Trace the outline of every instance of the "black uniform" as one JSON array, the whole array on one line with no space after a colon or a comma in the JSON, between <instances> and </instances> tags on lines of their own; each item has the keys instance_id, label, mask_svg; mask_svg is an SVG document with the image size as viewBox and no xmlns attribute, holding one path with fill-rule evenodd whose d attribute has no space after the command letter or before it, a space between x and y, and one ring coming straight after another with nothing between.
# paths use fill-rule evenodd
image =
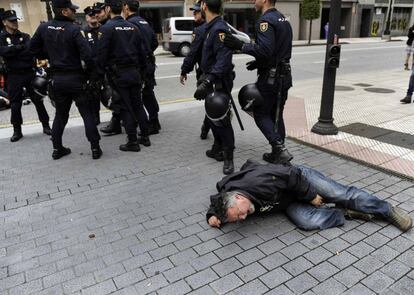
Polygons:
<instances>
[{"instance_id":1,"label":"black uniform","mask_svg":"<svg viewBox=\"0 0 414 295\"><path fill-rule=\"evenodd\" d=\"M147 117L141 99L141 91L142 81L141 74L145 66L143 58L142 39L137 27L125 20L121 16L117 16L112 19L108 20L99 30L97 62L98 69L101 74L106 73L113 86L119 93L122 99L121 117L128 137L136 142L136 131L138 122L143 136L148 136L148 132Z\"/></svg>"},{"instance_id":2,"label":"black uniform","mask_svg":"<svg viewBox=\"0 0 414 295\"><path fill-rule=\"evenodd\" d=\"M257 34L256 43L252 44L245 44L242 48L242 52L251 55L255 57L258 70L258 77L257 86L265 101L264 105L254 110L254 118L257 125L271 145L276 142L283 143L285 138L285 127L283 119L283 110L288 94L288 90L292 85L292 80L289 63L291 57L292 47L292 29L290 24L286 18L276 9L273 8L266 11L258 20L256 34ZM277 107L279 108L278 115L276 119ZM274 129L277 120L277 130ZM274 72L276 76L272 76Z\"/></svg>"},{"instance_id":3,"label":"black uniform","mask_svg":"<svg viewBox=\"0 0 414 295\"><path fill-rule=\"evenodd\" d=\"M84 31L86 39L91 47L93 57L96 61L97 44L98 38L98 33L99 27L93 27L87 26ZM100 122L100 112L99 114L100 108L100 99L99 97L95 97L91 102L92 108L95 116L95 120L97 124L97 126Z\"/></svg>"},{"instance_id":4,"label":"black uniform","mask_svg":"<svg viewBox=\"0 0 414 295\"><path fill-rule=\"evenodd\" d=\"M147 110L150 125L151 133L158 133L159 127L158 115L159 109L159 105L156 99L154 92L154 86L156 85L155 74L156 67L155 60L154 52L157 48L159 44L155 33L149 24L146 20L135 13L127 17L127 21L128 21L135 25L139 30L141 34L143 39L145 55L146 59L146 66L145 77L143 77L144 86L142 90L142 100L146 110Z\"/></svg>"},{"instance_id":5,"label":"black uniform","mask_svg":"<svg viewBox=\"0 0 414 295\"><path fill-rule=\"evenodd\" d=\"M29 52L30 40L30 35L18 31L13 34L11 34L4 30L0 35L0 54L4 59L5 64L7 71L7 89L8 95L11 105L11 123L16 128L21 128L23 121L21 111L23 96L23 89L24 87L34 104L38 113L39 119L44 127L49 126L49 117L43 103L42 99L34 94L31 83L35 76L35 57Z\"/></svg>"},{"instance_id":6,"label":"black uniform","mask_svg":"<svg viewBox=\"0 0 414 295\"><path fill-rule=\"evenodd\" d=\"M203 45L201 64L201 70L203 73L203 77L199 80L204 80L206 79L215 85L215 89L222 91L231 95L233 84L234 75L233 70L234 66L232 63L232 50L225 46L223 42L225 34L231 32L226 22L219 16L218 16L206 24L206 36ZM228 123L223 126L217 126L212 122L210 120L210 124L214 137L214 147L218 146L227 154L232 158L234 147L234 132L230 120L227 120Z\"/></svg>"},{"instance_id":7,"label":"black uniform","mask_svg":"<svg viewBox=\"0 0 414 295\"><path fill-rule=\"evenodd\" d=\"M53 145L56 150L63 149L62 136L69 117L69 113L73 100L74 100L84 122L86 135L91 144L92 148L99 145L100 136L96 127L95 122L90 103L78 100L82 93L84 83L87 78L82 67L81 60L85 62L88 72L94 71L94 64L91 49L88 43L80 29L71 19L63 16L56 16L54 20L41 24L38 28L31 41L30 48L32 53L41 58L48 58L52 76L51 89L55 101L56 113L52 129L52 135Z\"/></svg>"}]
</instances>

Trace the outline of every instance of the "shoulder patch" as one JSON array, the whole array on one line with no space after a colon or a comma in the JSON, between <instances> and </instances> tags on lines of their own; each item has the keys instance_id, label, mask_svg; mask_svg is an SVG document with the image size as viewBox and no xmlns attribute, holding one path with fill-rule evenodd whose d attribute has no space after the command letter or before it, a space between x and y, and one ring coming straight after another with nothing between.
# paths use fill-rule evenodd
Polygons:
<instances>
[{"instance_id":1,"label":"shoulder patch","mask_svg":"<svg viewBox=\"0 0 414 295\"><path fill-rule=\"evenodd\" d=\"M260 24L260 31L262 32L266 32L268 29L268 22L263 22L261 23Z\"/></svg>"},{"instance_id":2,"label":"shoulder patch","mask_svg":"<svg viewBox=\"0 0 414 295\"><path fill-rule=\"evenodd\" d=\"M225 42L224 41L226 34L224 33L219 33L219 38L221 42Z\"/></svg>"},{"instance_id":3,"label":"shoulder patch","mask_svg":"<svg viewBox=\"0 0 414 295\"><path fill-rule=\"evenodd\" d=\"M80 30L81 35L85 38L85 34L83 30Z\"/></svg>"}]
</instances>

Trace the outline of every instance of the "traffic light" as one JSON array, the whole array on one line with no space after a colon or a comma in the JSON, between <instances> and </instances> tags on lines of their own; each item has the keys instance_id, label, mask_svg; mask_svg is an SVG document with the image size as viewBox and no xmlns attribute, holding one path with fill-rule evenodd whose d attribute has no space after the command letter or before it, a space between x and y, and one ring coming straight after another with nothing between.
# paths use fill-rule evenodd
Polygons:
<instances>
[{"instance_id":1,"label":"traffic light","mask_svg":"<svg viewBox=\"0 0 414 295\"><path fill-rule=\"evenodd\" d=\"M333 44L329 46L328 53L328 67L333 68L339 68L340 58L341 46L337 44Z\"/></svg>"}]
</instances>

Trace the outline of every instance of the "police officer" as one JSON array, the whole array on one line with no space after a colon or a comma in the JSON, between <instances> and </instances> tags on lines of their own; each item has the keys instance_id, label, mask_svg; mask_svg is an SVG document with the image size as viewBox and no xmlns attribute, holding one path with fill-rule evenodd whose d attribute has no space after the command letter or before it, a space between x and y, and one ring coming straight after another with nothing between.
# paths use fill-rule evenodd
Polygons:
<instances>
[{"instance_id":1,"label":"police officer","mask_svg":"<svg viewBox=\"0 0 414 295\"><path fill-rule=\"evenodd\" d=\"M87 6L84 10L86 22L87 22L87 26L83 29L86 36L88 42L91 47L93 56L96 58L96 46L98 38L98 30L100 24L96 18L95 11L92 6ZM96 125L100 125L100 101L99 97L94 97L91 103L94 112Z\"/></svg>"},{"instance_id":2,"label":"police officer","mask_svg":"<svg viewBox=\"0 0 414 295\"><path fill-rule=\"evenodd\" d=\"M8 10L3 13L3 23L6 29L0 35L0 55L4 58L7 74L8 93L11 105L11 123L14 129L14 133L10 139L11 143L20 140L23 136L21 126L23 122L21 110L22 107L24 87L34 104L38 113L39 119L43 126L43 133L51 136L51 131L49 125L49 117L44 105L41 97L35 95L31 83L35 77L35 57L29 52L30 36L18 30L18 19L14 10Z\"/></svg>"},{"instance_id":3,"label":"police officer","mask_svg":"<svg viewBox=\"0 0 414 295\"><path fill-rule=\"evenodd\" d=\"M144 49L146 52L146 68L145 77L143 77L143 81L144 85L142 91L142 99L144 106L148 113L149 121L149 134L158 134L161 127L158 117L159 106L154 93L154 86L156 85L155 76L155 70L156 68L154 51L158 48L158 41L154 31L146 20L138 15L139 5L139 0L125 0L123 8L123 14L126 18L126 20L137 26L142 36L144 43Z\"/></svg>"},{"instance_id":4,"label":"police officer","mask_svg":"<svg viewBox=\"0 0 414 295\"><path fill-rule=\"evenodd\" d=\"M142 38L138 28L121 17L122 8L122 4L121 0L105 0L105 10L110 16L110 20L100 27L99 33L97 63L99 72L103 75L105 72L112 87L118 91L121 97L121 116L127 135L127 143L120 146L120 151L140 151L140 143L147 147L151 145L149 138L146 114L142 103L140 90L142 86L141 74L145 69L145 54L142 48ZM137 138L137 124L138 122L141 130L141 137Z\"/></svg>"},{"instance_id":5,"label":"police officer","mask_svg":"<svg viewBox=\"0 0 414 295\"><path fill-rule=\"evenodd\" d=\"M198 0L190 10L193 11L194 19L195 23L195 27L192 34L193 38L190 51L185 58L181 67L180 83L184 85L187 79L187 75L193 70L196 65L199 65L196 69L196 75L197 81L202 74L200 66L201 60L202 49L205 36L205 32L206 24L204 15L201 9L201 0ZM202 124L200 137L202 140L206 139L210 128L207 116L205 116L203 124Z\"/></svg>"},{"instance_id":6,"label":"police officer","mask_svg":"<svg viewBox=\"0 0 414 295\"><path fill-rule=\"evenodd\" d=\"M282 161L290 161L293 157L287 150L284 145L285 135L285 127L283 119L283 114L284 106L288 96L288 90L292 85L292 80L289 62L290 62L292 47L292 29L290 24L283 14L274 8L276 0L256 0L255 5L256 11L262 13L258 21L256 28L256 43L252 44L245 44L231 35L227 35L224 42L229 48L240 50L244 53L255 57L255 61L250 62L246 65L248 70L253 70L257 68L258 77L257 86L264 99L264 104L260 107L256 108L253 113L256 124L272 146L272 153L264 153L263 158L266 162L275 163Z\"/></svg>"},{"instance_id":7,"label":"police officer","mask_svg":"<svg viewBox=\"0 0 414 295\"><path fill-rule=\"evenodd\" d=\"M224 92L230 95L232 90L234 77L232 59L232 50L224 45L224 38L226 34L230 32L230 28L220 15L222 4L222 0L202 0L201 9L205 12L207 24L206 25L205 39L203 45L201 64L201 68L203 75L199 80L197 89L194 95L197 100L204 99L215 90ZM221 160L217 154L223 152L224 163L223 170L223 174L231 174L234 170L233 158L234 142L234 132L231 124L231 120L227 119L224 123L219 125L213 124L212 120L209 121L214 137L214 143L211 150L207 151L206 154L215 158L219 161ZM230 112L226 112L226 116L230 116Z\"/></svg>"},{"instance_id":8,"label":"police officer","mask_svg":"<svg viewBox=\"0 0 414 295\"><path fill-rule=\"evenodd\" d=\"M120 102L112 101L111 103L112 117L108 125L100 129L106 136L113 135L122 134L121 121L121 110ZM95 15L97 19L101 26L107 23L110 17L108 12L105 8L105 3L100 2L96 2L93 6L94 12L95 10Z\"/></svg>"},{"instance_id":9,"label":"police officer","mask_svg":"<svg viewBox=\"0 0 414 295\"><path fill-rule=\"evenodd\" d=\"M91 145L92 155L92 159L98 159L102 156L102 151L99 145L100 136L96 127L94 118L90 104L86 99L82 99L83 89L85 82L88 78L85 75L82 65L82 60L86 65L87 73L92 73L94 69L94 62L90 47L78 25L74 23L76 10L78 6L72 4L70 0L53 0L52 5L53 11L55 16L53 20L41 24L38 28L31 41L30 48L31 52L40 58L48 58L50 65L50 70L52 77L50 90L55 102L56 113L52 128L53 151L52 156L53 159L58 159L71 153L70 149L63 146L62 141L62 136L69 117L69 113L73 100L74 100L84 122L86 135Z\"/></svg>"}]
</instances>

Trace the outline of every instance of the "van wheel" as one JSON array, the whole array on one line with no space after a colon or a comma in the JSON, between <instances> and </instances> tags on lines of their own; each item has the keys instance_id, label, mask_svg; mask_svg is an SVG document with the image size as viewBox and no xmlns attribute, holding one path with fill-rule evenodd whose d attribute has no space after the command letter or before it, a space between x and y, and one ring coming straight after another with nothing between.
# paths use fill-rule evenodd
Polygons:
<instances>
[{"instance_id":1,"label":"van wheel","mask_svg":"<svg viewBox=\"0 0 414 295\"><path fill-rule=\"evenodd\" d=\"M182 57L186 57L189 54L190 50L190 44L188 43L184 43L180 45L179 49L179 53Z\"/></svg>"},{"instance_id":2,"label":"van wheel","mask_svg":"<svg viewBox=\"0 0 414 295\"><path fill-rule=\"evenodd\" d=\"M176 51L173 51L172 54L177 57L181 56L180 55L180 53Z\"/></svg>"}]
</instances>

